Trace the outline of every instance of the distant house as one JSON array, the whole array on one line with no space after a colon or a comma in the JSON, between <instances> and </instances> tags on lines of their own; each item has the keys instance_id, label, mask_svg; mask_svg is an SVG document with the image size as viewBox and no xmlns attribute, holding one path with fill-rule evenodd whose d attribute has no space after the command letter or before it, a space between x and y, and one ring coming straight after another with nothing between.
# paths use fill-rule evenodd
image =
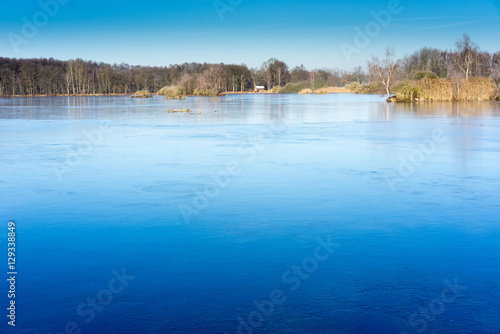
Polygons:
<instances>
[{"instance_id":1,"label":"distant house","mask_svg":"<svg viewBox=\"0 0 500 334\"><path fill-rule=\"evenodd\" d=\"M265 86L255 86L255 93L258 93L262 91L265 91Z\"/></svg>"}]
</instances>

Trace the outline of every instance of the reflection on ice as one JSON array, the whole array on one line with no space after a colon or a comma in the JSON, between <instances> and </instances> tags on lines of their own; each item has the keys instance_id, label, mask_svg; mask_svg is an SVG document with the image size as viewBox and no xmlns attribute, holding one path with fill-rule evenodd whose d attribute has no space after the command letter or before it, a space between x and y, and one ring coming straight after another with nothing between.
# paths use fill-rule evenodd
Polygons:
<instances>
[{"instance_id":1,"label":"reflection on ice","mask_svg":"<svg viewBox=\"0 0 500 334\"><path fill-rule=\"evenodd\" d=\"M330 237L342 246L291 294L253 333L413 333L418 329L408 319L425 320L427 333L496 333L500 298L498 287L500 253L499 230L500 102L387 104L382 96L345 94L315 95L266 95L262 94L176 100L157 98L139 100L126 97L76 97L0 99L0 221L16 220L19 236L18 251L24 279L18 281L23 309L19 329L27 333L60 331L71 320L88 333L159 333L221 333L239 328L237 319L257 311L254 302L268 299L275 288L287 291L281 276L313 255L319 238ZM96 295L96 288L108 283L112 268L124 268L137 279L89 325L75 311L80 302ZM431 321L417 311L439 300L445 281L455 279L468 288ZM165 113L170 110L192 109L192 113Z\"/></svg>"}]
</instances>

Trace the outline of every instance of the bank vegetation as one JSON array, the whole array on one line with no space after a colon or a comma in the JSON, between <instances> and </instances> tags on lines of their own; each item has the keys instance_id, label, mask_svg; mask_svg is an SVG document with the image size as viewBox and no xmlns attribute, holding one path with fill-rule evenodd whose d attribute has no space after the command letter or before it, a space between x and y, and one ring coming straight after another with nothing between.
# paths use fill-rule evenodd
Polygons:
<instances>
[{"instance_id":1,"label":"bank vegetation","mask_svg":"<svg viewBox=\"0 0 500 334\"><path fill-rule=\"evenodd\" d=\"M306 69L303 65L291 68L283 61L272 58L256 68L250 68L245 65L230 64L188 63L163 67L133 66L126 64L107 64L77 59L65 61L50 59L22 59L0 58L0 96L6 97L23 96L100 95L131 95L139 91L146 91L172 99L179 99L186 95L211 96L227 93L255 92L255 86L265 86L264 93L282 93L323 94L345 92L364 94L385 94L392 101L480 101L500 98L500 52L492 53L481 50L466 33L457 41L455 50L442 50L425 47L398 60L393 50L388 49L382 58L372 57L365 68L358 66L350 70L334 68Z\"/></svg>"}]
</instances>

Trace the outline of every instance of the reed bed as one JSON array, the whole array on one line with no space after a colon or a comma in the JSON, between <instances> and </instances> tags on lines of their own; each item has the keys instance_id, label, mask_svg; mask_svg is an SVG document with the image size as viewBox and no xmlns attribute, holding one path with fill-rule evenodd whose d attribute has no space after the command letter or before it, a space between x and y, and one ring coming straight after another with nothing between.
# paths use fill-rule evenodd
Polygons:
<instances>
[{"instance_id":1,"label":"reed bed","mask_svg":"<svg viewBox=\"0 0 500 334\"><path fill-rule=\"evenodd\" d=\"M352 91L347 87L322 87L324 88L320 88L314 91L314 94L320 94L339 93L349 93Z\"/></svg>"},{"instance_id":2,"label":"reed bed","mask_svg":"<svg viewBox=\"0 0 500 334\"><path fill-rule=\"evenodd\" d=\"M420 80L416 82L417 86L420 90L420 96L416 97L428 101L454 101L454 96L453 81L449 79L437 78L439 79L431 79L428 78Z\"/></svg>"},{"instance_id":3,"label":"reed bed","mask_svg":"<svg viewBox=\"0 0 500 334\"><path fill-rule=\"evenodd\" d=\"M409 80L396 84L393 90L396 94L396 101L439 101L443 102L454 101L485 101L494 100L496 96L496 86L494 81L489 78L471 78L467 80L463 79L450 79L438 78L436 79L426 78L421 80Z\"/></svg>"},{"instance_id":4,"label":"reed bed","mask_svg":"<svg viewBox=\"0 0 500 334\"><path fill-rule=\"evenodd\" d=\"M486 101L495 99L495 94L496 86L492 79L488 78L472 78L468 80L457 80L455 83L455 99L459 101Z\"/></svg>"}]
</instances>

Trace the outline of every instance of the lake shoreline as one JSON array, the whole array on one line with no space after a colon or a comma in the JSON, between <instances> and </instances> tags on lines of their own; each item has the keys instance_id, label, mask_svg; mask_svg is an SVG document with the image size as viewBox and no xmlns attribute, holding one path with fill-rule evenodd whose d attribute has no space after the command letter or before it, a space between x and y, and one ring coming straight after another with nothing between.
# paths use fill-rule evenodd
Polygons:
<instances>
[{"instance_id":1,"label":"lake shoreline","mask_svg":"<svg viewBox=\"0 0 500 334\"><path fill-rule=\"evenodd\" d=\"M314 92L305 94L293 93L283 93L267 91L262 92L223 92L216 96L203 96L190 94L183 96L187 98L192 97L200 97L204 98L211 97L211 98L218 97L222 97L230 95L318 95L341 94L370 95L378 95L382 96L385 94L379 93L374 93L366 94L346 91L344 92L340 92L316 93ZM422 98L416 99L411 99L399 98L396 96L392 96L385 101L390 104L426 103L443 102L500 102L498 97L489 99L475 100L446 100L426 99ZM86 94L54 95L26 95L4 96L0 96L1 99L30 98L44 98L67 97L131 97L135 94L129 94L117 93L115 94ZM155 97L163 97L163 95L155 94L151 94ZM168 99L172 101L177 99Z\"/></svg>"}]
</instances>

